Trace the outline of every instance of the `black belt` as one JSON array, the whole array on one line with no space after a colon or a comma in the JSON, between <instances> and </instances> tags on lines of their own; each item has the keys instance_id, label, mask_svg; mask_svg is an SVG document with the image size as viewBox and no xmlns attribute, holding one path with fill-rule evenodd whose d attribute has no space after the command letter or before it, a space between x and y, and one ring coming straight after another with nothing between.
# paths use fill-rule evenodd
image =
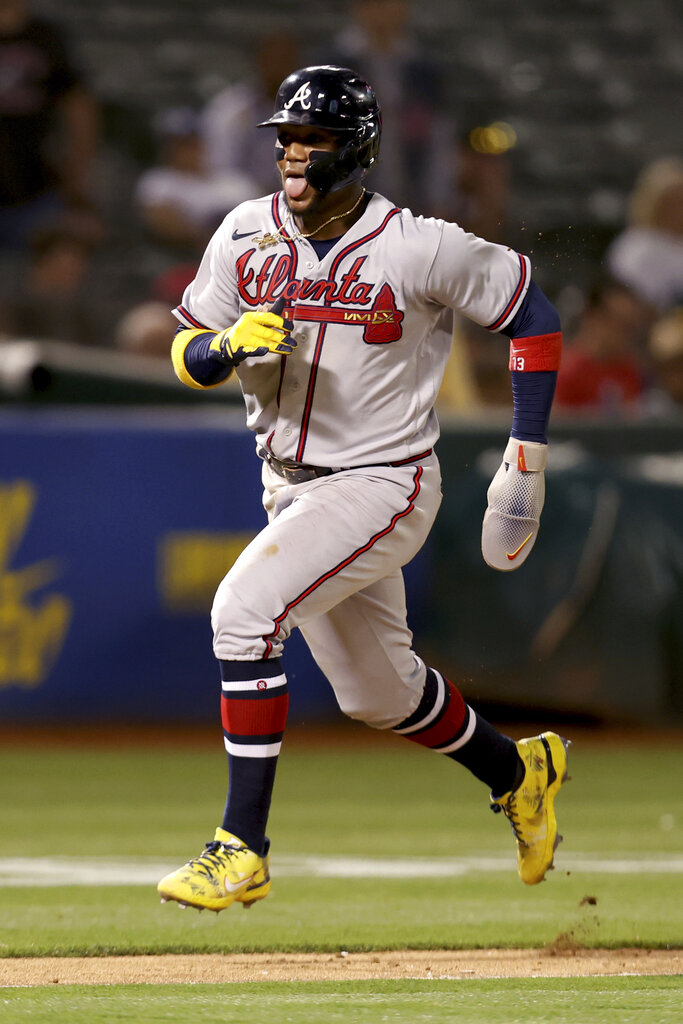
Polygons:
<instances>
[{"instance_id":1,"label":"black belt","mask_svg":"<svg viewBox=\"0 0 683 1024\"><path fill-rule=\"evenodd\" d=\"M265 448L258 448L258 454L276 473L291 483L301 483L350 469L371 468L371 466L341 467L320 467L303 464L293 461L280 460ZM402 460L391 462L370 464L382 467L398 467L422 460L432 454L432 448L415 456Z\"/></svg>"},{"instance_id":2,"label":"black belt","mask_svg":"<svg viewBox=\"0 0 683 1024\"><path fill-rule=\"evenodd\" d=\"M307 465L292 461L286 461L278 459L267 450L259 447L258 454L276 473L292 483L302 483L337 472L341 471L341 468L319 467Z\"/></svg>"}]
</instances>

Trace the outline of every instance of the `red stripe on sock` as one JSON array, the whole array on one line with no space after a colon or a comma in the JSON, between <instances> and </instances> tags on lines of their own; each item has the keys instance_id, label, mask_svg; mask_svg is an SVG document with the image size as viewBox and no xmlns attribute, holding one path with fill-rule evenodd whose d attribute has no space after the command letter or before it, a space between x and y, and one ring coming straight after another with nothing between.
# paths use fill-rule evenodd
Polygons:
<instances>
[{"instance_id":1,"label":"red stripe on sock","mask_svg":"<svg viewBox=\"0 0 683 1024\"><path fill-rule=\"evenodd\" d=\"M462 729L467 715L467 707L461 693L449 680L445 680L448 690L448 704L444 713L435 724L416 734L407 734L405 738L424 746L431 748L443 746L454 740Z\"/></svg>"},{"instance_id":2,"label":"red stripe on sock","mask_svg":"<svg viewBox=\"0 0 683 1024\"><path fill-rule=\"evenodd\" d=\"M221 696L221 717L224 730L231 734L243 736L260 736L283 732L286 724L290 694L286 693L267 699L256 700Z\"/></svg>"}]
</instances>

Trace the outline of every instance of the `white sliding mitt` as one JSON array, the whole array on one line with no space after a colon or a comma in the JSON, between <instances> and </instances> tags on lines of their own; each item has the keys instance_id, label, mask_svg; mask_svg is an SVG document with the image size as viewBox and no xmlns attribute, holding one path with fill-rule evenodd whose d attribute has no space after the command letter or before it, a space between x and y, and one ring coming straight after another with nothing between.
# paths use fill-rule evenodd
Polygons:
<instances>
[{"instance_id":1,"label":"white sliding mitt","mask_svg":"<svg viewBox=\"0 0 683 1024\"><path fill-rule=\"evenodd\" d=\"M545 496L544 470L547 463L547 444L519 440L511 437L504 452L503 460L488 489L487 496L488 506L483 519L481 547L484 560L489 566L501 571L510 571L519 567L526 559L535 543Z\"/></svg>"}]
</instances>

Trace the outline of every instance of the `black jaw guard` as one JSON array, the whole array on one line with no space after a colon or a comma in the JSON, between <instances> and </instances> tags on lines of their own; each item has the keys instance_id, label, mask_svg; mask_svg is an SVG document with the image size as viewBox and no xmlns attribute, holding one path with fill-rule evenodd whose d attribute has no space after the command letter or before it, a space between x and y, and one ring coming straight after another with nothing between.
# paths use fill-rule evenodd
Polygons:
<instances>
[{"instance_id":1,"label":"black jaw guard","mask_svg":"<svg viewBox=\"0 0 683 1024\"><path fill-rule=\"evenodd\" d=\"M371 136L367 140L363 137L366 133L362 127L358 132L354 133L351 139L342 145L340 149L332 151L322 151L314 150L310 152L308 165L305 172L306 181L317 191L323 195L340 190L362 179L370 168L376 162L378 145L371 129L367 134ZM278 142L275 147L275 159L278 163L284 158L285 150Z\"/></svg>"},{"instance_id":2,"label":"black jaw guard","mask_svg":"<svg viewBox=\"0 0 683 1024\"><path fill-rule=\"evenodd\" d=\"M350 184L362 179L366 172L366 168L359 164L357 147L353 143L349 143L338 150L333 152L321 151L312 151L309 158L310 162L305 172L306 179L311 186L323 195L340 190Z\"/></svg>"}]
</instances>

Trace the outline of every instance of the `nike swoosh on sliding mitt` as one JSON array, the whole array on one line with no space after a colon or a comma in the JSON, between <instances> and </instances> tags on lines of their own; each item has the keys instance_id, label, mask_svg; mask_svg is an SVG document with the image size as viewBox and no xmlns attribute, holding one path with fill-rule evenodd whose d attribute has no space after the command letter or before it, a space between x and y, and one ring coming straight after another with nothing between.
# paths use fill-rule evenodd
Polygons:
<instances>
[{"instance_id":1,"label":"nike swoosh on sliding mitt","mask_svg":"<svg viewBox=\"0 0 683 1024\"><path fill-rule=\"evenodd\" d=\"M521 566L532 550L538 533L545 495L544 471L547 459L547 445L510 438L502 462L489 487L487 494L487 508L483 518L481 545L484 559L488 565L500 571L508 572Z\"/></svg>"},{"instance_id":2,"label":"nike swoosh on sliding mitt","mask_svg":"<svg viewBox=\"0 0 683 1024\"><path fill-rule=\"evenodd\" d=\"M532 530L522 542L517 549L513 552L506 552L506 556L509 561L513 561L518 557L522 550L529 541L534 535Z\"/></svg>"}]
</instances>

